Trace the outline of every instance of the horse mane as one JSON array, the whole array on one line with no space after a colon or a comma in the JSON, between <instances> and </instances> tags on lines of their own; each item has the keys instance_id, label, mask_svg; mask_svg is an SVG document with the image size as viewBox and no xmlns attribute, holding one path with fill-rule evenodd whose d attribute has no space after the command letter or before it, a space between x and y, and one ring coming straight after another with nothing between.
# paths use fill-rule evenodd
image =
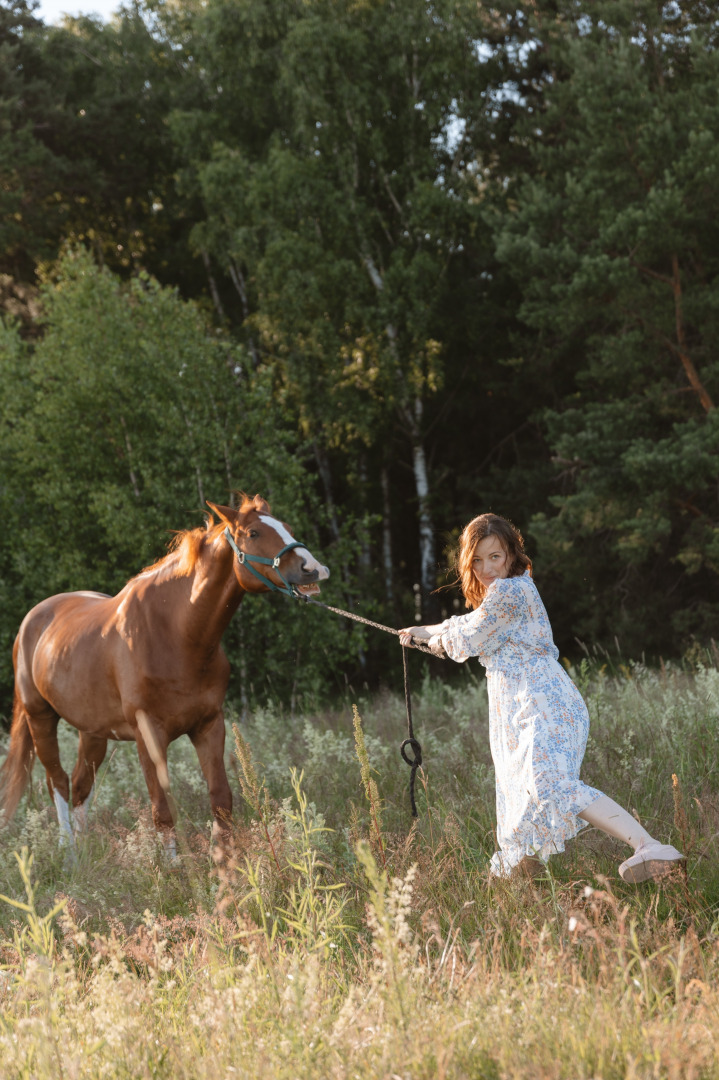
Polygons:
<instances>
[{"instance_id":1,"label":"horse mane","mask_svg":"<svg viewBox=\"0 0 719 1080\"><path fill-rule=\"evenodd\" d=\"M206 544L213 541L224 531L225 523L215 521L212 513L207 513L205 519L204 525L185 530L178 530L169 541L167 553L141 571L142 574L163 568L172 568L173 576L180 577L191 576ZM234 493L241 501L236 513L243 514L253 509L269 511L269 505L258 495L252 498L243 492Z\"/></svg>"}]
</instances>

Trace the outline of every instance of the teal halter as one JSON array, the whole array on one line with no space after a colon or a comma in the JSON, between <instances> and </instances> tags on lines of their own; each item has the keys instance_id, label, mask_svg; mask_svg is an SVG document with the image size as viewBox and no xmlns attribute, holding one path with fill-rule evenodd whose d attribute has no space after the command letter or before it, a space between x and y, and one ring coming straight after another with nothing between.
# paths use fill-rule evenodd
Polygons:
<instances>
[{"instance_id":1,"label":"teal halter","mask_svg":"<svg viewBox=\"0 0 719 1080\"><path fill-rule=\"evenodd\" d=\"M272 558L246 553L240 550L236 544L228 527L225 528L224 533L240 564L244 566L257 578L272 591L276 591L294 598L299 598L299 594L295 586L286 581L279 568L279 562L285 554L296 548L306 546L300 542L296 541L286 545ZM272 567L283 583L284 588L277 585L254 567L251 562L258 563Z\"/></svg>"}]
</instances>

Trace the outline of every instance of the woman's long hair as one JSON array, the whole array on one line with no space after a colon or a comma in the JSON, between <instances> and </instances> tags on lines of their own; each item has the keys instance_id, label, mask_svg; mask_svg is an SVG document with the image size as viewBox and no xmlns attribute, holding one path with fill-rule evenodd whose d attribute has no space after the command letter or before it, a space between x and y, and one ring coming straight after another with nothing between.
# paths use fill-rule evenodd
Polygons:
<instances>
[{"instance_id":1,"label":"woman's long hair","mask_svg":"<svg viewBox=\"0 0 719 1080\"><path fill-rule=\"evenodd\" d=\"M458 555L455 563L459 582L468 608L476 608L482 603L488 588L474 575L473 560L477 546L481 541L490 536L496 536L509 557L508 577L520 576L527 570L531 571L531 561L524 551L524 540L519 531L506 518L488 512L475 518L466 525L460 537Z\"/></svg>"}]
</instances>

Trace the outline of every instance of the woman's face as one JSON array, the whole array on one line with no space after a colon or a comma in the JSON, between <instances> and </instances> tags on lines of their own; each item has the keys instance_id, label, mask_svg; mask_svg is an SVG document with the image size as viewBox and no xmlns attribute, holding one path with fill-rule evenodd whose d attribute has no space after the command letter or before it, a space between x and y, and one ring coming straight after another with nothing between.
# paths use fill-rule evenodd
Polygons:
<instances>
[{"instance_id":1,"label":"woman's face","mask_svg":"<svg viewBox=\"0 0 719 1080\"><path fill-rule=\"evenodd\" d=\"M508 554L498 537L491 535L486 537L478 543L473 556L473 570L476 577L485 587L489 587L495 579L507 577L510 568Z\"/></svg>"}]
</instances>

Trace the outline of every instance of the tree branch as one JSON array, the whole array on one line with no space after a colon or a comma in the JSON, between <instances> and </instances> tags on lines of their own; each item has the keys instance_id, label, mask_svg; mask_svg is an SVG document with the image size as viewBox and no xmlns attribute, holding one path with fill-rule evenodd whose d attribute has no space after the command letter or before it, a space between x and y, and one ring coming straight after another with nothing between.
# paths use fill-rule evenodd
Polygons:
<instances>
[{"instance_id":1,"label":"tree branch","mask_svg":"<svg viewBox=\"0 0 719 1080\"><path fill-rule=\"evenodd\" d=\"M202 260L207 274L210 291L215 308L222 323L226 323L226 316L212 270L209 254L204 247L201 251Z\"/></svg>"},{"instance_id":2,"label":"tree branch","mask_svg":"<svg viewBox=\"0 0 719 1080\"><path fill-rule=\"evenodd\" d=\"M496 452L513 439L520 432L530 425L530 421L525 421L494 445L478 466L476 470L478 474L490 463ZM552 458L552 461L559 462L561 459Z\"/></svg>"},{"instance_id":3,"label":"tree branch","mask_svg":"<svg viewBox=\"0 0 719 1080\"><path fill-rule=\"evenodd\" d=\"M678 257L675 251L672 256L672 287L674 295L676 330L679 355L689 382L698 395L703 408L709 414L715 407L713 401L701 381L686 348L682 306L682 292Z\"/></svg>"},{"instance_id":4,"label":"tree branch","mask_svg":"<svg viewBox=\"0 0 719 1080\"><path fill-rule=\"evenodd\" d=\"M662 274L638 263L630 254L629 261L631 265L642 273L646 275L662 282L672 287L673 283L672 278L667 275Z\"/></svg>"},{"instance_id":5,"label":"tree branch","mask_svg":"<svg viewBox=\"0 0 719 1080\"><path fill-rule=\"evenodd\" d=\"M668 285L673 291L675 312L676 344L655 328L649 322L636 312L626 312L631 315L657 337L679 358L691 388L697 395L702 406L707 414L716 408L711 397L701 381L687 348L682 306L682 291L678 257L675 251L672 255L672 276L669 277L640 264L630 255L629 261L639 272Z\"/></svg>"},{"instance_id":6,"label":"tree branch","mask_svg":"<svg viewBox=\"0 0 719 1080\"><path fill-rule=\"evenodd\" d=\"M240 268L231 256L228 260L228 270L234 286L240 298L243 315L243 321L247 320L250 313L247 292L244 277ZM247 341L255 370L259 366L260 360L256 346L252 334L248 334Z\"/></svg>"}]
</instances>

